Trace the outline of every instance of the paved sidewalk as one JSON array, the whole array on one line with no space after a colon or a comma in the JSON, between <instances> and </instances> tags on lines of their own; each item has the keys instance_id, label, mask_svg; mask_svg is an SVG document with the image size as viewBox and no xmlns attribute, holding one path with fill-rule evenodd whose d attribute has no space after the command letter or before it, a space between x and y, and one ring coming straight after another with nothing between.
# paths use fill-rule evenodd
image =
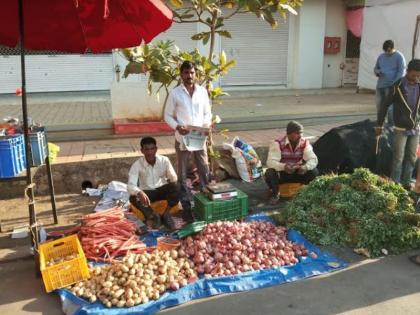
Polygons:
<instances>
[{"instance_id":1,"label":"paved sidewalk","mask_svg":"<svg viewBox=\"0 0 420 315\"><path fill-rule=\"evenodd\" d=\"M279 90L257 91L240 91L232 92L232 96L223 98L223 105L214 105L213 112L222 118L221 128L229 128L233 130L267 129L281 127L276 122L295 118L304 119L313 118L333 118L337 116L349 115L364 116L371 115L375 113L374 94L357 94L354 89L321 89L319 90ZM107 129L112 129L112 110L109 92L93 92L89 93L54 93L32 94L28 95L28 113L34 120L46 126L49 131ZM7 116L21 117L20 97L9 95L0 95L0 119Z\"/></svg>"},{"instance_id":2,"label":"paved sidewalk","mask_svg":"<svg viewBox=\"0 0 420 315\"><path fill-rule=\"evenodd\" d=\"M321 89L319 90L294 90L238 91L231 92L232 96L224 99L223 105L213 107L213 112L222 118L222 123L218 125L218 129L230 129L229 137L238 136L255 147L266 146L270 141L284 133L284 128L289 120L298 120L304 124L306 130L305 135L315 139L333 127L374 117L375 111L374 94L356 93L355 89ZM60 146L61 150L58 157L57 163L62 163L121 157L129 157L138 155L140 136L112 136L112 112L109 92L91 92L89 93L54 93L32 94L28 95L28 113L35 121L43 123L49 131L49 139ZM21 113L20 98L13 95L0 95L0 118L10 115L19 117ZM174 154L174 136L157 136L161 154ZM66 142L54 141L53 135L55 131L69 130L71 134L64 138ZM215 135L215 145L220 145L227 140L220 136ZM95 129L108 129L108 134L95 133ZM80 140L87 138L98 139L94 141Z\"/></svg>"},{"instance_id":3,"label":"paved sidewalk","mask_svg":"<svg viewBox=\"0 0 420 315\"><path fill-rule=\"evenodd\" d=\"M55 142L60 148L60 152L55 163L59 164L63 163L113 158L124 157L133 157L139 155L139 143L140 137L134 137L132 138L112 139L108 140L94 141ZM229 139L226 139L220 135L215 135L215 145L219 146L237 136L255 147L267 146L269 142L285 133L285 129L265 129L267 130L229 132ZM305 128L304 136L309 138L313 141L332 128L342 125L342 123L328 123ZM156 136L160 154L167 155L175 153L174 146L174 136Z\"/></svg>"},{"instance_id":4,"label":"paved sidewalk","mask_svg":"<svg viewBox=\"0 0 420 315\"><path fill-rule=\"evenodd\" d=\"M96 92L81 93L53 93L29 94L27 99L28 105L28 116L32 118L36 122L43 124L51 131L62 130L100 128L112 128L112 114L110 97L109 92ZM9 116L22 118L21 98L16 96L8 95L0 95L0 120L4 117Z\"/></svg>"}]
</instances>

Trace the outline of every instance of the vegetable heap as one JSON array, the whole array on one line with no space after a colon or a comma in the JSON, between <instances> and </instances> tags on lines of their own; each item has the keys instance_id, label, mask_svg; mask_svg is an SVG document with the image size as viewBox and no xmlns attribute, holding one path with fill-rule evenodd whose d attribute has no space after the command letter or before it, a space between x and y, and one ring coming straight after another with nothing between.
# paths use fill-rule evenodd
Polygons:
<instances>
[{"instance_id":1,"label":"vegetable heap","mask_svg":"<svg viewBox=\"0 0 420 315\"><path fill-rule=\"evenodd\" d=\"M302 245L293 243L286 238L287 230L283 227L277 227L271 223L254 221L252 222L223 222L219 221L205 226L204 230L192 237L188 237L183 241L180 251L185 252L193 260L195 269L199 274L203 274L207 277L233 275L243 272L294 264L298 263L298 257L308 255L308 250ZM310 253L312 258L316 258L316 253Z\"/></svg>"},{"instance_id":2,"label":"vegetable heap","mask_svg":"<svg viewBox=\"0 0 420 315\"><path fill-rule=\"evenodd\" d=\"M295 197L287 206L285 217L288 227L296 229L302 233L312 242L323 245L342 245L346 244L357 249L361 249L370 256L377 256L383 253L397 253L420 245L419 215L415 213L413 202L408 193L403 187L388 180L378 176L365 169L360 168L355 170L353 174L332 175L321 176L299 191Z\"/></svg>"},{"instance_id":3,"label":"vegetable heap","mask_svg":"<svg viewBox=\"0 0 420 315\"><path fill-rule=\"evenodd\" d=\"M140 304L159 299L162 294L169 289L176 290L198 279L196 273L192 268L193 264L185 257L185 253L176 250L166 251L155 250L151 253L130 254L125 257L122 262L118 262L91 269L91 279L79 282L68 289L76 295L88 299L92 304L98 299L107 307L130 307Z\"/></svg>"},{"instance_id":4,"label":"vegetable heap","mask_svg":"<svg viewBox=\"0 0 420 315\"><path fill-rule=\"evenodd\" d=\"M113 261L116 257L126 255L128 252L133 253L141 253L146 249L146 245L140 241L136 234L137 230L136 224L125 218L122 208L113 208L111 209L86 215L82 219L82 224L79 231L79 236L86 258L96 261Z\"/></svg>"}]
</instances>

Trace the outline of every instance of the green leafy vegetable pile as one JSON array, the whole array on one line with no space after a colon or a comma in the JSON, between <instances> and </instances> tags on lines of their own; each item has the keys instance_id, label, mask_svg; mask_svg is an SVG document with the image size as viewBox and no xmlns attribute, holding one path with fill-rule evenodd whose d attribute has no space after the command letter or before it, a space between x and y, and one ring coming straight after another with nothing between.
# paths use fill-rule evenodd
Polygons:
<instances>
[{"instance_id":1,"label":"green leafy vegetable pile","mask_svg":"<svg viewBox=\"0 0 420 315\"><path fill-rule=\"evenodd\" d=\"M287 206L285 217L288 227L293 228L301 232L312 242L322 245L348 245L357 249L367 250L370 256L379 256L384 249L389 253L396 253L420 246L420 214L416 214L413 201L405 189L398 185L388 180L378 176L365 169L361 168L355 170L353 174L331 175L320 176L298 192L295 197Z\"/></svg>"}]
</instances>

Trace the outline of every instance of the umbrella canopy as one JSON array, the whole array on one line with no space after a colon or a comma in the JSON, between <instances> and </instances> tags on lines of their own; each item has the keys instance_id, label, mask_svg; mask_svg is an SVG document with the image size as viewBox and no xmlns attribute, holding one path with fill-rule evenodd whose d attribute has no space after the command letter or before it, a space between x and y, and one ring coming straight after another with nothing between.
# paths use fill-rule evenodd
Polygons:
<instances>
[{"instance_id":1,"label":"umbrella canopy","mask_svg":"<svg viewBox=\"0 0 420 315\"><path fill-rule=\"evenodd\" d=\"M27 186L25 191L28 198L29 218L31 229L36 221L36 216L31 171L28 117L26 94L25 54L25 49L38 50L52 50L75 53L83 53L89 50L95 52L109 51L114 48L126 48L140 45L142 41L149 42L156 36L170 27L172 22L172 12L159 0L0 0L0 45L15 47L20 43L21 57L22 89L22 103L27 171L26 176ZM55 211L54 191L49 163L47 158L49 182L54 214L55 223L58 223ZM36 232L31 240L36 249L38 241Z\"/></svg>"},{"instance_id":2,"label":"umbrella canopy","mask_svg":"<svg viewBox=\"0 0 420 315\"><path fill-rule=\"evenodd\" d=\"M82 53L87 51L100 52L118 48L132 47L140 45L142 41L149 42L156 36L170 27L172 22L172 12L159 0L24 0L23 7L25 40L24 44L26 49L37 50L53 50L76 53ZM11 47L16 47L20 38L19 24L18 1L14 0L2 0L0 6L0 44Z\"/></svg>"}]
</instances>

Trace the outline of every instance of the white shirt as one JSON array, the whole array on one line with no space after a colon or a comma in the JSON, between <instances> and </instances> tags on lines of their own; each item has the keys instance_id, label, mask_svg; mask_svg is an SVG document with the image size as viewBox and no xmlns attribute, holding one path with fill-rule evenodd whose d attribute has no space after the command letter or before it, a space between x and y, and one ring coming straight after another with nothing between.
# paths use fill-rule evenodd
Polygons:
<instances>
[{"instance_id":1,"label":"white shirt","mask_svg":"<svg viewBox=\"0 0 420 315\"><path fill-rule=\"evenodd\" d=\"M205 88L197 84L194 85L194 91L192 97L190 95L184 85L183 83L170 92L166 105L164 116L164 119L169 126L175 130L178 125L185 126L210 127L212 117L209 98L207 91ZM176 130L175 137L178 142L182 143L182 136Z\"/></svg>"},{"instance_id":2,"label":"white shirt","mask_svg":"<svg viewBox=\"0 0 420 315\"><path fill-rule=\"evenodd\" d=\"M168 157L157 154L156 157L156 161L154 165L149 164L143 156L136 160L129 170L129 174L128 185L127 189L130 195L136 195L142 190L153 190L162 186L170 182L177 182L177 176L171 163Z\"/></svg>"},{"instance_id":3,"label":"white shirt","mask_svg":"<svg viewBox=\"0 0 420 315\"><path fill-rule=\"evenodd\" d=\"M284 171L286 163L280 163L282 157L280 147L278 141L274 141L270 143L268 156L267 159L267 164L266 162L268 168L273 168L277 171ZM311 144L308 144L305 148L303 154L303 159L306 163L302 166L308 171L314 169L318 163L318 159L314 152L313 153L313 148ZM285 142L288 146L290 143L288 138L286 138Z\"/></svg>"}]
</instances>

